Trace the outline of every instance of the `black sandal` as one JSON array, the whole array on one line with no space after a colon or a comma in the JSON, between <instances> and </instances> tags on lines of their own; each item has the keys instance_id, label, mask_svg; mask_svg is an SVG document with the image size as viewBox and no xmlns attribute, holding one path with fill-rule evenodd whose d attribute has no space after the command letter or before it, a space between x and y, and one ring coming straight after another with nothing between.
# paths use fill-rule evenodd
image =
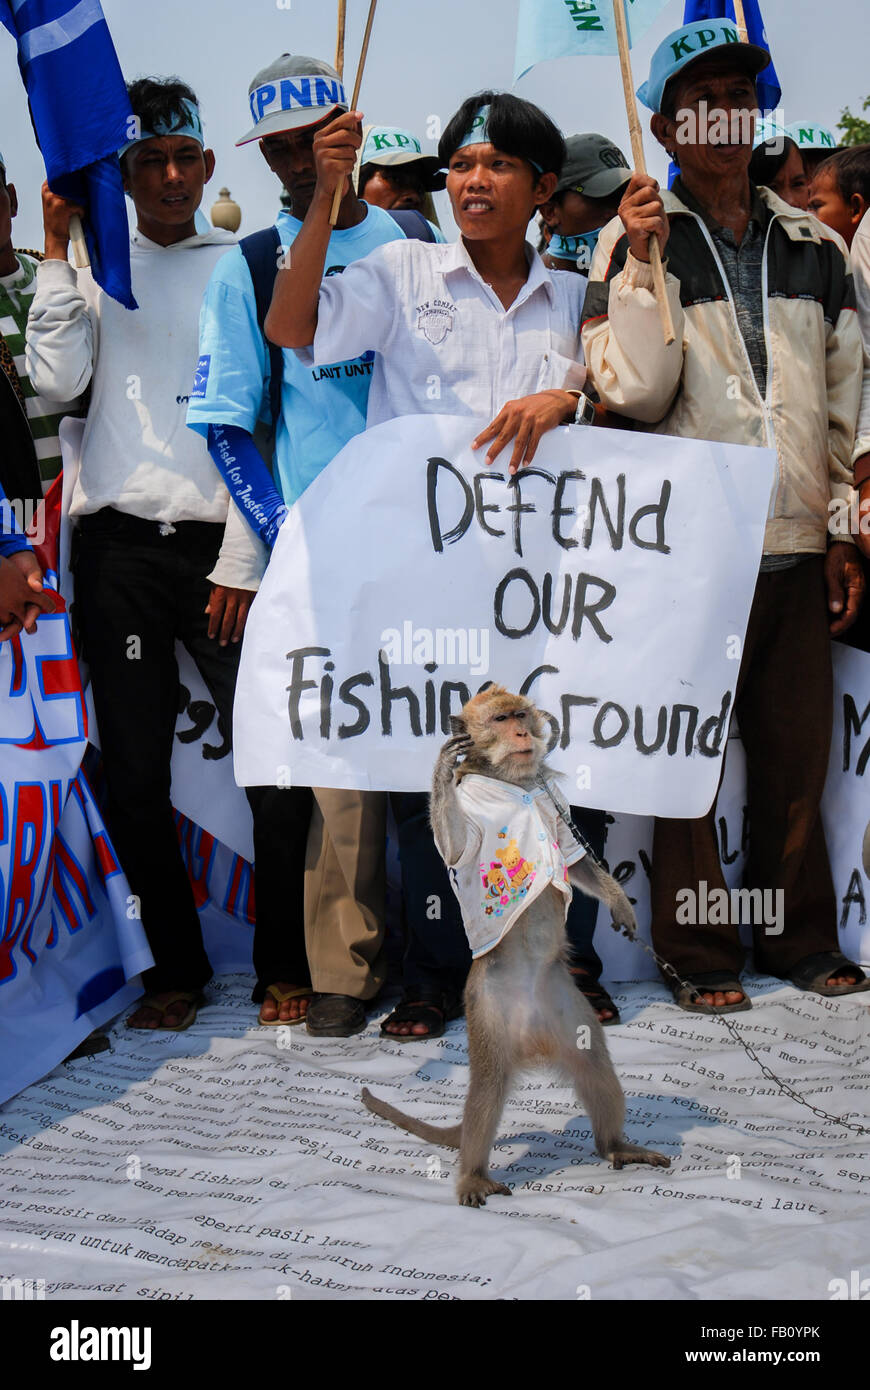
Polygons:
<instances>
[{"instance_id":1,"label":"black sandal","mask_svg":"<svg viewBox=\"0 0 870 1390\"><path fill-rule=\"evenodd\" d=\"M621 1022L618 1008L608 993L599 982L591 978L588 970L575 966L569 966L568 969L577 987L597 1012L602 1026L611 1026ZM600 1012L603 1008L612 1011L612 1017L605 1019L600 1018ZM586 979L587 983L581 983L582 978Z\"/></svg>"},{"instance_id":2,"label":"black sandal","mask_svg":"<svg viewBox=\"0 0 870 1390\"><path fill-rule=\"evenodd\" d=\"M870 987L870 982L861 968L838 951L828 951L810 955L797 962L783 978L800 989L815 992L820 995L830 997L865 991ZM828 987L827 982L831 975L849 974L855 978L852 984Z\"/></svg>"},{"instance_id":3,"label":"black sandal","mask_svg":"<svg viewBox=\"0 0 870 1390\"><path fill-rule=\"evenodd\" d=\"M461 1002L443 995L438 999L404 999L382 1022L380 1026L381 1036L400 1042L421 1041L442 1036L447 1022L461 1016L463 1011ZM387 1024L411 1024L425 1023L429 1031L424 1034L397 1034L387 1030Z\"/></svg>"},{"instance_id":4,"label":"black sandal","mask_svg":"<svg viewBox=\"0 0 870 1390\"><path fill-rule=\"evenodd\" d=\"M685 976L686 986L674 981L668 980L675 1002L684 1011L709 1015L745 1011L753 1007L735 973L725 970L714 970L706 972L696 972ZM718 1007L698 1001L698 993L738 992L743 995L742 1000L734 1004L728 1004Z\"/></svg>"}]
</instances>

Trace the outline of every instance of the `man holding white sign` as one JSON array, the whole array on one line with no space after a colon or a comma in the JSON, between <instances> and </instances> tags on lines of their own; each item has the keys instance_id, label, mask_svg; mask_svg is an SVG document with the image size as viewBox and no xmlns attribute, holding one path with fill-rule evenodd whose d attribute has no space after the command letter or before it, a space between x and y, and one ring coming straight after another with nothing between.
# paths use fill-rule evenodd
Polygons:
<instances>
[{"instance_id":1,"label":"man holding white sign","mask_svg":"<svg viewBox=\"0 0 870 1390\"><path fill-rule=\"evenodd\" d=\"M634 176L614 222L601 234L584 309L584 344L592 378L606 407L647 423L659 433L776 448L778 468L755 595L740 666L735 706L747 757L751 834L747 882L783 894L784 931L754 934L756 967L823 994L848 993L868 986L861 969L838 952L835 903L819 807L826 774L832 717L831 639L854 622L864 585L853 544L843 543L837 513L850 507L853 477L851 455L861 382L861 351L850 278L840 238L823 239L816 221L748 180L757 96L754 79L770 59L765 49L741 42L731 21L710 19L684 25L661 42L639 96L654 113L651 131L681 168L672 191L662 196L652 178ZM681 1007L700 1012L725 1012L750 1007L738 980L743 957L736 923L720 911L724 887L712 811L700 820L658 819L655 831L652 878L653 938L658 950L700 991L704 1002L693 1006L690 990L676 992ZM649 260L650 236L669 249L668 289L677 342L662 349ZM718 890L716 915L691 908Z\"/></svg>"}]
</instances>

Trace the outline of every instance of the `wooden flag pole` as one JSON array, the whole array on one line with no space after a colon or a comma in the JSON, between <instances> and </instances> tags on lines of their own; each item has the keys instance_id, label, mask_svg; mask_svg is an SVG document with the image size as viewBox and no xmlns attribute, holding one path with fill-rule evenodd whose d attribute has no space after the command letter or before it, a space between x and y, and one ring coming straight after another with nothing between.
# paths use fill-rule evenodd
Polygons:
<instances>
[{"instance_id":1,"label":"wooden flag pole","mask_svg":"<svg viewBox=\"0 0 870 1390\"><path fill-rule=\"evenodd\" d=\"M738 27L740 42L748 42L748 32L745 15L743 0L734 0L735 19Z\"/></svg>"},{"instance_id":2,"label":"wooden flag pole","mask_svg":"<svg viewBox=\"0 0 870 1390\"><path fill-rule=\"evenodd\" d=\"M338 22L335 67L338 73L339 78L343 80L346 15L347 0L338 0Z\"/></svg>"},{"instance_id":3,"label":"wooden flag pole","mask_svg":"<svg viewBox=\"0 0 870 1390\"><path fill-rule=\"evenodd\" d=\"M629 126L634 170L643 175L647 173L642 134L637 107L632 74L628 33L623 0L613 0L613 5L626 110ZM670 307L667 296L660 244L657 237L651 236L648 243L656 296L666 345L674 343L675 335Z\"/></svg>"},{"instance_id":4,"label":"wooden flag pole","mask_svg":"<svg viewBox=\"0 0 870 1390\"><path fill-rule=\"evenodd\" d=\"M69 226L70 239L73 253L73 263L77 269L87 268L90 264L88 252L81 220L79 216L74 215L70 217Z\"/></svg>"},{"instance_id":5,"label":"wooden flag pole","mask_svg":"<svg viewBox=\"0 0 870 1390\"><path fill-rule=\"evenodd\" d=\"M376 8L377 0L370 0L369 11L361 49L359 61L350 109L355 110L357 106L373 22ZM330 215L330 226L336 226L340 206L344 191L344 183L340 182L336 189Z\"/></svg>"}]
</instances>

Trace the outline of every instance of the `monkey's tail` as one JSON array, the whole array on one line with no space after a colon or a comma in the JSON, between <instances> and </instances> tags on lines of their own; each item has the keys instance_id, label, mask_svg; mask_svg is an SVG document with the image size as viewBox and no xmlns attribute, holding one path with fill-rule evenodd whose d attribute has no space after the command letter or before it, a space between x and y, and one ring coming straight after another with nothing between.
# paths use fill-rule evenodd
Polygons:
<instances>
[{"instance_id":1,"label":"monkey's tail","mask_svg":"<svg viewBox=\"0 0 870 1390\"><path fill-rule=\"evenodd\" d=\"M462 1123L449 1127L440 1127L431 1125L408 1116L386 1102L375 1097L364 1087L361 1093L362 1102L368 1110L389 1121L406 1131L430 1143L453 1148L459 1148L461 1140Z\"/></svg>"}]
</instances>

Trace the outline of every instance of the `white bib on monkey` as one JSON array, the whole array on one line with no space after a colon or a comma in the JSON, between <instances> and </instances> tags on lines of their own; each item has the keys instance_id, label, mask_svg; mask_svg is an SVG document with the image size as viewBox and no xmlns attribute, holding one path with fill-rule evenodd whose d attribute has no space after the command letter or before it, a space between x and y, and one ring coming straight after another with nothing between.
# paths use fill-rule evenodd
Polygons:
<instances>
[{"instance_id":1,"label":"white bib on monkey","mask_svg":"<svg viewBox=\"0 0 870 1390\"><path fill-rule=\"evenodd\" d=\"M576 841L543 786L528 790L517 785L471 772L456 785L456 795L469 827L461 857L452 865L438 843L461 907L463 922L474 959L495 948L531 902L551 885L563 894L566 917L572 894L566 867L584 857L587 851Z\"/></svg>"}]
</instances>

